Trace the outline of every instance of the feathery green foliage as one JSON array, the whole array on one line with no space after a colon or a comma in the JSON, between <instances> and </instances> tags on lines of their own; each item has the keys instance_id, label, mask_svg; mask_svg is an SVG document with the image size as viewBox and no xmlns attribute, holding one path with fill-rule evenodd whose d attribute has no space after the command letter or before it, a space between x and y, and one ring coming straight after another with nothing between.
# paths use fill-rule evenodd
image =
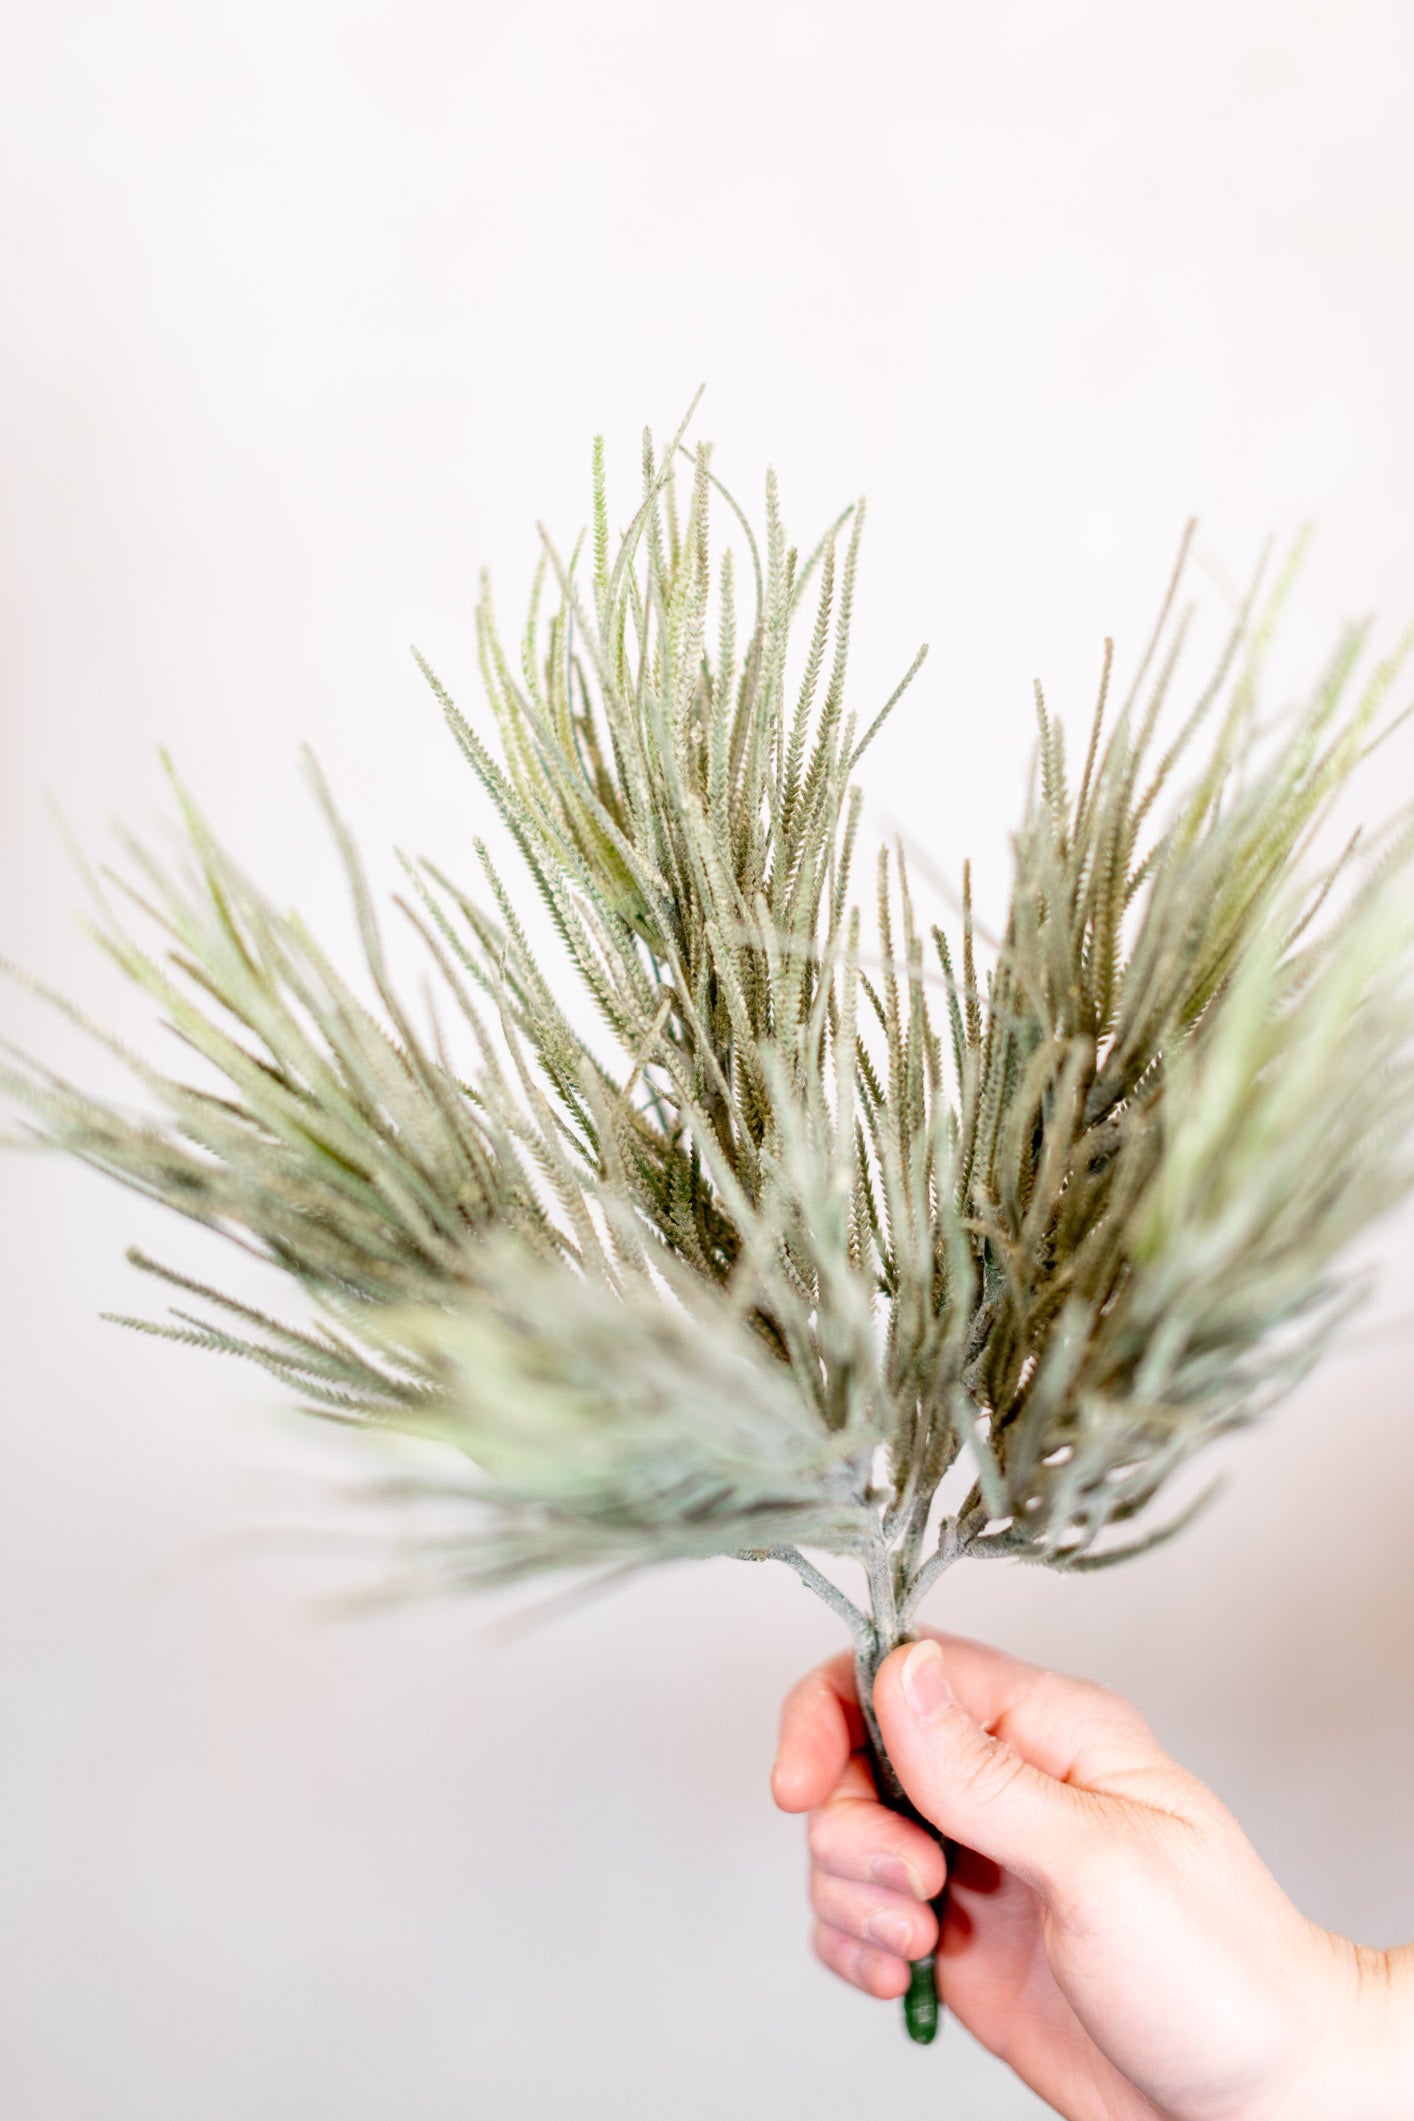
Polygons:
<instances>
[{"instance_id":1,"label":"feathery green foliage","mask_svg":"<svg viewBox=\"0 0 1414 2121\"><path fill-rule=\"evenodd\" d=\"M682 424L662 452L644 435L641 503L622 536L612 534L602 444L594 444L591 536L565 560L547 538L522 638L508 646L483 588L477 636L490 717L464 715L427 670L459 748L516 848L574 982L573 999L532 950L521 895L480 842L477 892L407 861L412 919L472 1063L467 1077L399 1002L358 858L318 774L315 787L348 875L379 1015L240 870L180 785L188 859L176 872L130 845L130 876L101 890L100 943L225 1087L219 1094L126 1055L152 1110L133 1117L17 1055L2 1076L36 1136L249 1248L300 1284L302 1317L284 1323L139 1256L185 1295L169 1322L145 1329L257 1360L318 1412L440 1440L470 1465L464 1526L437 1552L436 1580L463 1584L716 1553L785 1559L848 1620L868 1680L941 1570L964 1553L1091 1569L1185 1523L1111 1542L1201 1445L1264 1412L1318 1358L1356 1291L1342 1255L1411 1181L1411 818L1322 869L1312 843L1371 744L1399 656L1358 682L1364 630L1345 634L1309 701L1262 725L1256 713L1261 656L1289 581L1241 612L1218 665L1176 725L1167 710L1189 617L1174 615L1181 565L1126 701L1109 714L1110 650L1078 777L1038 688L1038 774L1017 836L1008 921L984 976L966 869L961 937L921 922L902 850L879 854L869 937L852 888L860 757L923 661L862 726L846 689L863 504L843 513L801 564L768 476L760 540ZM860 1562L869 1592L859 1608L804 1559L808 1546ZM710 526L724 507L749 561L744 588ZM940 1516L934 1498L958 1464L958 1506Z\"/></svg>"},{"instance_id":2,"label":"feathery green foliage","mask_svg":"<svg viewBox=\"0 0 1414 2121\"><path fill-rule=\"evenodd\" d=\"M197 1300L156 1331L254 1358L324 1411L446 1438L484 1471L457 1574L496 1577L547 1566L813 1544L866 1562L879 1626L900 1626L939 1562L965 1550L1085 1568L1110 1557L1098 1535L1137 1514L1193 1449L1265 1408L1320 1353L1347 1292L1337 1256L1407 1183L1410 1045L1407 822L1338 916L1312 932L1333 877L1306 873L1305 846L1370 743L1398 658L1350 696L1364 638L1349 631L1308 704L1259 729L1257 670L1286 582L1254 623L1250 599L1197 702L1158 749L1186 617L1172 624L1179 569L1132 692L1106 729L1110 656L1074 792L1061 728L1037 693L1039 779L1016 840L1011 911L984 986L966 872L960 949L920 924L902 855L879 854L874 946L866 963L850 878L861 803L853 768L923 658L860 735L845 685L863 506L844 511L801 566L768 477L762 541L679 430L661 455L644 435L642 502L622 538L611 536L602 442L594 446L591 555L564 562L548 538L514 662L483 588L477 638L496 739L462 715L428 671L454 737L513 840L606 1038L593 1039L535 957L511 887L478 841L485 890L475 898L429 865L407 863L415 919L476 1062L468 1082L398 1000L359 859L316 770L315 787L346 869L381 1018L370 1012L296 917L278 912L233 861L178 783L190 859L178 874L130 843L131 876L101 891L101 944L228 1087L221 1096L124 1054L158 1112L133 1118L28 1062L6 1072L38 1136L253 1249L301 1283L313 1316L283 1324L142 1259ZM750 600L742 611L730 549L714 564L709 519L723 501L747 543ZM961 1453L976 1478L927 1556L932 1497ZM678 461L692 464L685 514L678 509Z\"/></svg>"}]
</instances>

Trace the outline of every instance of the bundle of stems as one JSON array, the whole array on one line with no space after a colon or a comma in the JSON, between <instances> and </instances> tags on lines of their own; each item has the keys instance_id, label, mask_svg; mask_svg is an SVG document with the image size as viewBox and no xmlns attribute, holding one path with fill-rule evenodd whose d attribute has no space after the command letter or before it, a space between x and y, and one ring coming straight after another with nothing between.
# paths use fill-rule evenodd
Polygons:
<instances>
[{"instance_id":1,"label":"bundle of stems","mask_svg":"<svg viewBox=\"0 0 1414 2121\"><path fill-rule=\"evenodd\" d=\"M1351 776L1392 724L1381 718L1402 650L1362 674L1369 628L1347 627L1306 701L1263 720L1257 676L1294 563L1266 594L1259 575L1191 706L1168 708L1192 611L1179 605L1185 550L1124 701L1112 707L1110 644L1077 771L1038 687L1036 773L1017 833L1005 929L985 951L963 866L960 936L921 919L902 849L879 851L869 932L852 888L861 806L854 769L924 659L862 725L845 686L864 506L846 509L802 561L785 534L773 475L759 535L684 431L661 450L644 434L641 503L613 536L601 440L594 443L591 529L567 557L546 537L522 636L508 644L483 589L477 631L489 716L465 717L427 670L452 736L524 865L513 886L479 840L477 891L406 858L403 898L462 1051L399 999L359 857L317 771L313 781L348 876L372 992L367 999L237 865L179 782L185 853L174 865L129 841L126 871L94 877L96 938L198 1059L195 1081L123 1051L146 1100L132 1113L15 1054L3 1072L27 1138L62 1149L269 1261L299 1286L299 1316L280 1319L138 1253L135 1263L181 1292L167 1320L129 1325L256 1361L326 1417L439 1440L447 1474L411 1484L448 1497L456 1517L424 1551L422 1582L487 1587L553 1569L606 1576L667 1559L724 1554L786 1562L849 1626L882 1794L906 1810L872 1717L872 1676L941 1574L964 1555L1088 1571L1138 1554L1194 1515L1129 1528L1195 1451L1268 1410L1311 1368L1366 1285L1345 1263L1351 1245L1409 1186L1414 820L1408 810L1322 864L1314 851ZM932 2037L937 1987L921 1962L905 2010L914 2037ZM527 884L551 931L560 976L548 977L527 935ZM859 1565L856 1601L808 1553ZM724 509L738 548L715 552L712 522Z\"/></svg>"}]
</instances>

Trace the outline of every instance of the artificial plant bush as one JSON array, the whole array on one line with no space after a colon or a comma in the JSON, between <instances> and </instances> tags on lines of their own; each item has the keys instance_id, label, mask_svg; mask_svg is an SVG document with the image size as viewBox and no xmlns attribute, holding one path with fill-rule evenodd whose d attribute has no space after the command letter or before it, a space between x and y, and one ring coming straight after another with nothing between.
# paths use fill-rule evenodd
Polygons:
<instances>
[{"instance_id":1,"label":"artificial plant bush","mask_svg":"<svg viewBox=\"0 0 1414 2121\"><path fill-rule=\"evenodd\" d=\"M786 1561L849 1624L882 1793L906 1809L872 1720L871 1677L940 1573L960 1557L1014 1557L1074 1572L1134 1555L1193 1514L1116 1538L1199 1447L1268 1409L1314 1362L1359 1289L1341 1255L1408 1185L1411 1054L1410 814L1322 868L1310 844L1372 743L1398 656L1359 679L1365 629L1347 629L1307 703L1260 723L1255 679L1279 589L1259 614L1250 597L1197 701L1169 729L1166 705L1186 625L1174 583L1125 701L1110 708L1110 650L1077 772L1038 691L1038 773L1017 835L1009 915L984 975L965 866L960 937L920 918L901 850L879 852L868 922L854 896L859 758L923 661L861 729L845 680L863 507L846 511L800 564L768 477L761 538L682 433L659 454L644 436L642 504L616 538L596 441L590 547L563 559L547 539L520 642L505 642L483 591L477 633L490 715L463 716L429 671L453 737L524 865L508 884L482 845L476 892L407 861L408 899L461 1047L416 1024L396 994L356 851L315 774L353 893L377 1012L233 861L180 786L188 859L176 871L131 845L131 874L100 887L102 945L206 1065L204 1085L129 1059L148 1101L136 1117L19 1058L4 1078L37 1136L258 1253L299 1285L299 1316L280 1321L135 1253L186 1300L150 1332L253 1358L325 1415L439 1440L461 1517L426 1556L432 1579L461 1586L715 1554ZM558 939L553 979L533 953L522 918L531 886ZM905 2010L916 2038L937 2022L932 1964L921 1962ZM808 1548L860 1565L857 1603L805 1556ZM747 566L745 606L733 551L714 552L712 517L724 503Z\"/></svg>"}]
</instances>

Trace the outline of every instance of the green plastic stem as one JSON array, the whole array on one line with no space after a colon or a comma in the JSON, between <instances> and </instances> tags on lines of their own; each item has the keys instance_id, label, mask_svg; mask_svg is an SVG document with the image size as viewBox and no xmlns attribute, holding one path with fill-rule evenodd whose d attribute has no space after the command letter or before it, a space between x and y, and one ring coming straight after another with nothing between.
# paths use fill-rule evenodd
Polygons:
<instances>
[{"instance_id":1,"label":"green plastic stem","mask_svg":"<svg viewBox=\"0 0 1414 2121\"><path fill-rule=\"evenodd\" d=\"M910 1985L903 1999L904 2024L909 2038L916 2044L926 2045L933 2041L939 2029L940 2009L936 1978L935 1954L931 1953L912 1963Z\"/></svg>"},{"instance_id":2,"label":"green plastic stem","mask_svg":"<svg viewBox=\"0 0 1414 2121\"><path fill-rule=\"evenodd\" d=\"M873 1708L872 1687L874 1673L881 1658L876 1647L873 1658L861 1654L856 1669L859 1697L868 1736L869 1762L880 1801L891 1810L919 1825L946 1849L946 1844L934 1825L920 1814L906 1795L884 1747ZM936 1977L936 1954L932 1952L911 1963L910 1985L902 2000L906 2036L917 2045L931 2044L940 2028L941 2010ZM947 1886L932 1904L941 1927Z\"/></svg>"}]
</instances>

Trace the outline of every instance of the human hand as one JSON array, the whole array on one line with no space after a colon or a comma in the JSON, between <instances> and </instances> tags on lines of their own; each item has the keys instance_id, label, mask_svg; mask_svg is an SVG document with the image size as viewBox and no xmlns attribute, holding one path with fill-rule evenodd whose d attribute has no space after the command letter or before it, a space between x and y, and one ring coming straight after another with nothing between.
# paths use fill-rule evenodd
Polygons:
<instances>
[{"instance_id":1,"label":"human hand","mask_svg":"<svg viewBox=\"0 0 1414 2121\"><path fill-rule=\"evenodd\" d=\"M886 1749L910 1801L955 1847L940 1934L930 1903L944 1887L944 1851L923 1829L878 1802L848 1654L808 1674L787 1698L771 1788L782 1810L808 1813L816 1953L831 1970L874 1996L898 1998L908 1988L908 1962L937 1947L940 1999L963 2025L1069 2121L1407 2121L1414 2115L1414 1947L1385 1954L1323 1931L1294 1908L1219 1800L1161 1750L1134 1707L1102 1686L1042 1670L962 1637L931 1635L888 1656L875 1679L875 1709Z\"/></svg>"}]
</instances>

